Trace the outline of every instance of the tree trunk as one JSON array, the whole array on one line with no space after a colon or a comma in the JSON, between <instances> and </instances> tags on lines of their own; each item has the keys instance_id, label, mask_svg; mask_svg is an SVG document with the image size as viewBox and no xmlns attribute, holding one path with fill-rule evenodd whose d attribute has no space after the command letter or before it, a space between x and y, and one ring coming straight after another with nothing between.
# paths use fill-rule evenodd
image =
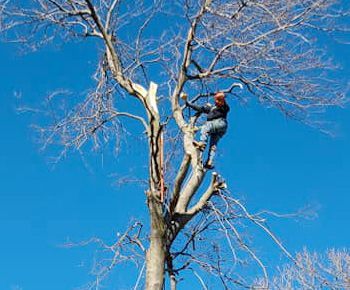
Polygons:
<instances>
[{"instance_id":1,"label":"tree trunk","mask_svg":"<svg viewBox=\"0 0 350 290\"><path fill-rule=\"evenodd\" d=\"M150 196L149 199L149 206L151 218L151 226L150 245L146 255L146 290L162 290L164 285L165 265L165 249L166 251L165 242L165 228L164 221L161 210L161 204Z\"/></svg>"},{"instance_id":2,"label":"tree trunk","mask_svg":"<svg viewBox=\"0 0 350 290\"><path fill-rule=\"evenodd\" d=\"M161 237L152 236L150 242L150 246L147 252L146 257L146 290L162 290L164 282L165 260L165 249Z\"/></svg>"},{"instance_id":3,"label":"tree trunk","mask_svg":"<svg viewBox=\"0 0 350 290\"><path fill-rule=\"evenodd\" d=\"M149 171L150 177L149 182L150 188L147 193L148 197L147 199L151 222L150 237L150 245L146 255L146 290L163 290L165 271L165 253L166 249L165 238L166 227L163 212L164 183L163 179L162 156L162 147L163 145L161 141L162 135L162 129L157 104L157 85L151 81L149 90L144 99L147 109L149 124L148 132L149 136L149 150L150 156Z\"/></svg>"}]
</instances>

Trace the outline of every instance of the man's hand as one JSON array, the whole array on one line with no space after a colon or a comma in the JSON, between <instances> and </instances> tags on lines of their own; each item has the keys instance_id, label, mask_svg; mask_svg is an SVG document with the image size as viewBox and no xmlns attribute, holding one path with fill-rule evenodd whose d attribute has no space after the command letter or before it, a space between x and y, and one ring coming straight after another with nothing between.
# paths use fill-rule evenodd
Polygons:
<instances>
[{"instance_id":1,"label":"man's hand","mask_svg":"<svg viewBox=\"0 0 350 290\"><path fill-rule=\"evenodd\" d=\"M180 94L180 98L184 101L187 102L188 96L185 92L183 92Z\"/></svg>"}]
</instances>

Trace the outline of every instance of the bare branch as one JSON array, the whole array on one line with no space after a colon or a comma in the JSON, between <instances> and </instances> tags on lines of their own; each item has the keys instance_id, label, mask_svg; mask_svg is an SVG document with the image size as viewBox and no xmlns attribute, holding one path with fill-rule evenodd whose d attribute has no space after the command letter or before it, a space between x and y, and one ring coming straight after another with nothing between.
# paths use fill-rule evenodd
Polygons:
<instances>
[{"instance_id":1,"label":"bare branch","mask_svg":"<svg viewBox=\"0 0 350 290\"><path fill-rule=\"evenodd\" d=\"M95 49L97 68L94 76L95 88L84 94L64 101L58 91L47 98L47 113L52 120L49 126L37 127L44 140L43 148L53 144L63 148L59 158L64 156L71 150L83 151L90 144L94 149L120 138L126 132L121 119L128 118L139 122L146 133L149 162L146 196L150 219L149 243L145 246L141 237L141 224L135 224L111 246L98 239L92 239L111 255L95 266L96 281L89 286L97 288L113 268L122 261L129 261L142 266L134 288L140 285L145 267L146 289L161 290L164 285L164 273L168 272L173 290L179 281L176 276L183 271L192 271L205 289L205 284L200 275L202 270L215 277L219 285L225 289L240 287L251 289L252 282L236 268L249 261L262 272L263 279L257 284L264 289L270 287L267 267L242 232L246 226L254 226L266 234L288 258L299 267L302 262L312 266L310 255L306 260L293 257L278 237L267 225L267 217L271 212L263 211L253 214L237 198L232 198L220 176L214 173L207 189L200 193L208 171L203 165L201 152L193 145L201 113L189 116L179 97L183 91L189 92L194 102L222 91L246 103L252 97L264 106L275 108L287 116L310 125L321 126L317 116L329 108L343 106L346 101L347 87L334 77L333 71L337 68L317 42L321 33L349 32L344 20L350 14L334 0L233 1L215 0L144 1L100 0L34 0L29 4L25 1L0 0L0 32L3 39L34 49L50 42L57 44L71 40L95 39L97 45ZM322 275L302 278L301 282L308 287ZM340 272L342 261L334 253L332 259ZM294 214L283 215L272 213L275 217L295 217ZM323 266L322 270L332 276L334 271ZM163 202L162 198L172 186L172 191ZM213 240L213 235L221 237Z\"/></svg>"}]
</instances>

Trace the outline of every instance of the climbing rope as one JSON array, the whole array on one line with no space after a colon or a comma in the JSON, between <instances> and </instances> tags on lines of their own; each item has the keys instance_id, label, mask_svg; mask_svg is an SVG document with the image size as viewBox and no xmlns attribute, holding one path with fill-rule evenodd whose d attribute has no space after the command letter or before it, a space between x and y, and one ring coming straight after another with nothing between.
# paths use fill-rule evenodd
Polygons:
<instances>
[{"instance_id":1,"label":"climbing rope","mask_svg":"<svg viewBox=\"0 0 350 290\"><path fill-rule=\"evenodd\" d=\"M163 131L162 129L159 141L160 155L160 168L161 172L160 177L160 201L163 203L165 199L165 192L164 173L164 135Z\"/></svg>"}]
</instances>

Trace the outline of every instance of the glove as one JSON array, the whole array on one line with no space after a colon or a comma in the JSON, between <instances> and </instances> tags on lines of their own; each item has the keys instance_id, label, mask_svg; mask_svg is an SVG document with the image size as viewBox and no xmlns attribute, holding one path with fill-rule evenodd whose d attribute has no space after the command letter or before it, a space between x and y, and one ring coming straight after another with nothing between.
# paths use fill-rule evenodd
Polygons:
<instances>
[{"instance_id":1,"label":"glove","mask_svg":"<svg viewBox=\"0 0 350 290\"><path fill-rule=\"evenodd\" d=\"M188 96L186 93L182 92L180 95L180 97L183 101L187 102Z\"/></svg>"}]
</instances>

